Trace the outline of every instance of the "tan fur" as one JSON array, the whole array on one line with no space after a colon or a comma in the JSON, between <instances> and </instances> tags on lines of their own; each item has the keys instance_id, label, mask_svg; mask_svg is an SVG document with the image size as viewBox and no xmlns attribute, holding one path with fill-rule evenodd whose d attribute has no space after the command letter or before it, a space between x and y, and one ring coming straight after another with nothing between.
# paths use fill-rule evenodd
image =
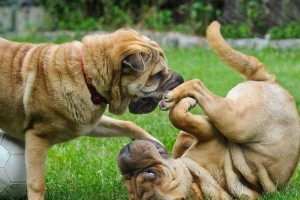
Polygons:
<instances>
[{"instance_id":1,"label":"tan fur","mask_svg":"<svg viewBox=\"0 0 300 200\"><path fill-rule=\"evenodd\" d=\"M28 199L33 200L44 199L45 188L44 173L45 161L48 149L54 144L67 141L80 136L125 136L133 138L148 138L155 139L144 130L131 122L112 119L103 115L106 108L106 104L95 105L91 100L91 96L83 75L82 62L87 79L107 101L111 112L117 114L122 114L130 103L135 104L135 101L144 102L143 98L155 98L152 104L154 109L157 104L153 103L160 100L163 93L167 88L166 83L176 86L182 82L182 78L169 70L162 49L154 42L130 29L122 29L111 34L86 36L81 42L76 41L59 45L53 44L33 44L13 42L0 38L0 127L8 134L25 141L26 145L25 149L28 189ZM132 110L142 113L147 111L135 106Z\"/></svg>"},{"instance_id":2,"label":"tan fur","mask_svg":"<svg viewBox=\"0 0 300 200\"><path fill-rule=\"evenodd\" d=\"M220 33L220 25L215 21L208 27L207 36L210 44L223 61L246 77L247 81L239 84L230 91L225 98L219 97L208 90L200 80L191 80L166 93L159 106L164 110L170 109L170 119L174 126L181 130L173 149L173 158L166 156L162 146L149 140L134 141L121 151L119 157L119 166L125 179L135 183L139 187L135 192L136 199L144 199L139 188L143 188L144 194L161 199L178 199L182 198L203 199L207 198L216 199L257 199L264 192L271 193L284 188L294 173L300 154L300 122L294 99L287 91L277 84L274 76L270 75L261 63L255 58L236 51L226 44ZM138 172L142 170L148 176L154 174L148 187L134 177L146 175ZM198 103L207 116L195 115L188 111ZM178 186L171 189L164 187L172 182ZM137 150L146 145L150 146L147 152ZM179 194L174 198L169 198L171 194ZM198 187L194 193L190 191L195 189L195 182ZM179 177L187 176L185 181ZM146 163L141 162L148 156ZM126 185L128 189L132 186Z\"/></svg>"}]
</instances>

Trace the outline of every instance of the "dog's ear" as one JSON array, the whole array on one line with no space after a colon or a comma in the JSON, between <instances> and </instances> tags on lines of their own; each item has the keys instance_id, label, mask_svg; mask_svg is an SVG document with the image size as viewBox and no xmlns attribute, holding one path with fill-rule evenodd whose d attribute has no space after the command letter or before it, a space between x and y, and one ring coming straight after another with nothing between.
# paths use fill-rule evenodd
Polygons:
<instances>
[{"instance_id":1,"label":"dog's ear","mask_svg":"<svg viewBox=\"0 0 300 200\"><path fill-rule=\"evenodd\" d=\"M122 62L123 65L131 67L132 69L138 72L140 72L144 71L145 68L143 59L140 53L136 54L132 54L126 57Z\"/></svg>"}]
</instances>

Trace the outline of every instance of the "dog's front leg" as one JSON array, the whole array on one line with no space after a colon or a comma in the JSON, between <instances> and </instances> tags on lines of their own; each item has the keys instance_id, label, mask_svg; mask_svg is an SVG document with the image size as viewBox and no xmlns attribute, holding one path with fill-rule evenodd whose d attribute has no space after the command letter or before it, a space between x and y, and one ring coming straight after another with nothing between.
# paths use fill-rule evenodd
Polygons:
<instances>
[{"instance_id":1,"label":"dog's front leg","mask_svg":"<svg viewBox=\"0 0 300 200\"><path fill-rule=\"evenodd\" d=\"M128 137L134 139L146 139L144 138L151 139L157 141L157 139L155 138L143 129L132 122L114 119L103 115L99 123L87 136L100 137Z\"/></svg>"},{"instance_id":2,"label":"dog's front leg","mask_svg":"<svg viewBox=\"0 0 300 200\"><path fill-rule=\"evenodd\" d=\"M182 99L187 97L191 97L196 100L199 105L203 108L205 113L207 113L207 109L209 109L212 101L214 104L219 97L215 95L205 87L205 86L200 80L196 79L185 82L171 91L166 92L163 97L163 98L160 103L159 106L161 110L167 110L173 107L176 103Z\"/></svg>"},{"instance_id":3,"label":"dog's front leg","mask_svg":"<svg viewBox=\"0 0 300 200\"><path fill-rule=\"evenodd\" d=\"M204 84L199 80L195 79L184 83L172 90L164 94L164 96L160 104L160 108L163 110L167 110L175 106L177 102L186 97L191 97L197 100L197 102L209 118L214 126L227 138L235 142L242 143L248 142L255 137L254 133L259 133L260 130L251 131L253 130L249 127L248 129L250 117L249 113L245 114L245 106L241 105L236 99L232 98L225 98L218 96L214 94L206 88ZM248 131L243 127L247 127Z\"/></svg>"},{"instance_id":4,"label":"dog's front leg","mask_svg":"<svg viewBox=\"0 0 300 200\"><path fill-rule=\"evenodd\" d=\"M48 151L50 147L50 143L39 131L32 129L26 131L25 140L25 154L26 166L27 180L28 200L43 200L44 198L46 188L45 187L45 163Z\"/></svg>"}]
</instances>

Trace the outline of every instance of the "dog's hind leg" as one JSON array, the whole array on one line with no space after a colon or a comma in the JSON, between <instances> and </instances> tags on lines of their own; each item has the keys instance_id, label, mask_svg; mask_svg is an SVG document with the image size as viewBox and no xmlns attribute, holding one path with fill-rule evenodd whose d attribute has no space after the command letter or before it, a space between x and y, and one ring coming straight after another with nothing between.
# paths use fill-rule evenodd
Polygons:
<instances>
[{"instance_id":1,"label":"dog's hind leg","mask_svg":"<svg viewBox=\"0 0 300 200\"><path fill-rule=\"evenodd\" d=\"M188 133L181 131L180 132L176 140L174 146L173 144L172 157L176 159L176 158L180 158L187 150L197 142L196 138L192 135Z\"/></svg>"}]
</instances>

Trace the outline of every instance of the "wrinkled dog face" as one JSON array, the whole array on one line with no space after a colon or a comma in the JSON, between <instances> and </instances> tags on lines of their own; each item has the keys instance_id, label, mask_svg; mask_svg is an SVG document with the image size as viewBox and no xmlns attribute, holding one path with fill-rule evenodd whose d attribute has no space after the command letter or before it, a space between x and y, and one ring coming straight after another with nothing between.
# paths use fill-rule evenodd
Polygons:
<instances>
[{"instance_id":1,"label":"wrinkled dog face","mask_svg":"<svg viewBox=\"0 0 300 200\"><path fill-rule=\"evenodd\" d=\"M138 200L140 199L144 200L149 199L180 199L186 196L191 184L191 178L188 173L187 174L183 165L176 160L169 157L165 148L155 141L149 140L136 140L124 147L120 152L118 160L118 164L125 182L126 187L129 193L130 199Z\"/></svg>"},{"instance_id":2,"label":"wrinkled dog face","mask_svg":"<svg viewBox=\"0 0 300 200\"><path fill-rule=\"evenodd\" d=\"M183 82L183 77L169 70L165 56L161 48L155 42L131 29L121 29L111 34L103 35L94 35L83 37L84 53L87 74L100 93L105 97L109 104L109 111L116 114L121 114L129 106L130 112L137 114L150 112L155 109L161 99L164 92L174 88Z\"/></svg>"},{"instance_id":3,"label":"wrinkled dog face","mask_svg":"<svg viewBox=\"0 0 300 200\"><path fill-rule=\"evenodd\" d=\"M126 56L122 62L122 79L121 84L123 88L123 94L132 96L132 98L129 107L129 112L136 114L144 113L148 113L152 111L157 107L158 103L161 99L164 92L173 89L180 84L183 83L183 79L180 75L173 72L169 70L167 63L166 58L161 48L153 41L148 38L137 33L131 30L126 31L130 31L138 37L143 40L144 44L141 43L142 48L140 48L140 52Z\"/></svg>"},{"instance_id":4,"label":"wrinkled dog face","mask_svg":"<svg viewBox=\"0 0 300 200\"><path fill-rule=\"evenodd\" d=\"M111 40L116 44L112 49L114 57L119 57L120 67L120 93L122 100L119 111L120 111L129 105L129 111L135 114L148 113L152 111L157 107L158 103L161 99L164 92L170 90L183 83L183 79L180 75L169 70L166 59L162 49L158 46L156 42L152 41L148 38L130 29L122 29L117 31L111 35Z\"/></svg>"}]
</instances>

